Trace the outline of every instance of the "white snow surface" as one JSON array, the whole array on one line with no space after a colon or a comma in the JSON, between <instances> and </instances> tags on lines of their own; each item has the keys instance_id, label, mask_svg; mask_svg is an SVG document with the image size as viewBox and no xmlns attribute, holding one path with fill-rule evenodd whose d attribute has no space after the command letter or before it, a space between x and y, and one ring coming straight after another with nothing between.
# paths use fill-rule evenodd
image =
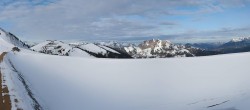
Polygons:
<instances>
[{"instance_id":1,"label":"white snow surface","mask_svg":"<svg viewBox=\"0 0 250 110\"><path fill-rule=\"evenodd\" d=\"M99 47L100 47L111 52L115 53L120 54L120 53L108 47L103 45L99 45Z\"/></svg>"},{"instance_id":2,"label":"white snow surface","mask_svg":"<svg viewBox=\"0 0 250 110\"><path fill-rule=\"evenodd\" d=\"M69 56L78 57L90 58L94 58L96 57L92 56L86 52L81 50L77 48L73 48L71 51L70 49Z\"/></svg>"},{"instance_id":3,"label":"white snow surface","mask_svg":"<svg viewBox=\"0 0 250 110\"><path fill-rule=\"evenodd\" d=\"M81 45L80 48L90 51L90 52L103 54L103 55L107 53L108 52L104 49L92 43L89 43L85 45Z\"/></svg>"},{"instance_id":4,"label":"white snow surface","mask_svg":"<svg viewBox=\"0 0 250 110\"><path fill-rule=\"evenodd\" d=\"M249 110L250 106L250 71L249 67L250 63L250 53L246 53L223 55L205 57L183 58L155 59L90 59L74 57L54 56L39 54L35 54L23 52L14 53L10 53L6 55L14 65L18 72L22 73L24 78L30 83L30 88L35 92L34 94L48 110Z\"/></svg>"},{"instance_id":5,"label":"white snow surface","mask_svg":"<svg viewBox=\"0 0 250 110\"><path fill-rule=\"evenodd\" d=\"M7 42L3 39L2 38L0 34L0 43L1 47L0 45L0 51L1 53L4 52L10 51L12 48L13 47L15 46Z\"/></svg>"}]
</instances>

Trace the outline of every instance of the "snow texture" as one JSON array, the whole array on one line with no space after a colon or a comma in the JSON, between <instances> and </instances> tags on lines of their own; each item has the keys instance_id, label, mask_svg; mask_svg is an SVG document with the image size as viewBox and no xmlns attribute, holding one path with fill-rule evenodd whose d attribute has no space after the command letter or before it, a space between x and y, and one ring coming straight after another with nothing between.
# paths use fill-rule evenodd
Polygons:
<instances>
[{"instance_id":1,"label":"snow texture","mask_svg":"<svg viewBox=\"0 0 250 110\"><path fill-rule=\"evenodd\" d=\"M80 110L84 109L91 110L173 110L229 110L232 108L238 110L248 110L250 101L249 91L250 87L249 73L250 53L233 54L216 56L191 58L154 59L134 59L130 60L104 59L88 59L72 57L63 57L25 53L16 53L16 54L11 53L7 55L16 68L25 78L31 84L31 88L36 91L35 95L41 99L50 110L70 110L68 109Z\"/></svg>"}]
</instances>

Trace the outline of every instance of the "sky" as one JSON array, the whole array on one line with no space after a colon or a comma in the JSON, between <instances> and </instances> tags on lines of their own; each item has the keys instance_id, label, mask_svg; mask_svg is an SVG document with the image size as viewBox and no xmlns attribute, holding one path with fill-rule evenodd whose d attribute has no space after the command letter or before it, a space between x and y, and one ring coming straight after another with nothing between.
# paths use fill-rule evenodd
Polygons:
<instances>
[{"instance_id":1,"label":"sky","mask_svg":"<svg viewBox=\"0 0 250 110\"><path fill-rule=\"evenodd\" d=\"M213 42L226 41L233 38L250 36L250 0L0 0L0 27L18 36L20 39L32 41L43 40L74 40L97 41L104 40L127 41L135 41L146 40L155 38L156 39L169 40L175 42Z\"/></svg>"}]
</instances>

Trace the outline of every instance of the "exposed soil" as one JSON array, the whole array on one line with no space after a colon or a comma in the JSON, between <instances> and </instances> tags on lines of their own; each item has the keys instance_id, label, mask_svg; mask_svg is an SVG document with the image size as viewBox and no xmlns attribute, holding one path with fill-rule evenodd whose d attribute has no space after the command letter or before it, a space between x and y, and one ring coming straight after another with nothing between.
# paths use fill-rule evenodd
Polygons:
<instances>
[{"instance_id":1,"label":"exposed soil","mask_svg":"<svg viewBox=\"0 0 250 110\"><path fill-rule=\"evenodd\" d=\"M0 90L1 94L0 99L0 110L11 110L11 102L9 92L7 85L3 85L3 84L5 81L3 74L1 73L1 69L0 72ZM1 54L0 57L0 62L4 61L3 60L4 55L5 57L6 52L5 52Z\"/></svg>"}]
</instances>

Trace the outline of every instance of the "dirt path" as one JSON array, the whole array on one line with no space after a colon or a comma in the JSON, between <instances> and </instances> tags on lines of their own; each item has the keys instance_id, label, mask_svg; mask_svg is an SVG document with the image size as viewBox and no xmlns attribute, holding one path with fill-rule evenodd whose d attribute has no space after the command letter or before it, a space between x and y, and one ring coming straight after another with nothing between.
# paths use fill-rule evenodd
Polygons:
<instances>
[{"instance_id":1,"label":"dirt path","mask_svg":"<svg viewBox=\"0 0 250 110\"><path fill-rule=\"evenodd\" d=\"M11 110L11 102L9 92L7 85L3 85L3 84L5 81L3 74L1 73L1 69L0 72L0 90L1 94L0 99L0 110ZM6 52L3 52L0 56L0 62L4 61L3 60L4 55L5 57Z\"/></svg>"}]
</instances>

